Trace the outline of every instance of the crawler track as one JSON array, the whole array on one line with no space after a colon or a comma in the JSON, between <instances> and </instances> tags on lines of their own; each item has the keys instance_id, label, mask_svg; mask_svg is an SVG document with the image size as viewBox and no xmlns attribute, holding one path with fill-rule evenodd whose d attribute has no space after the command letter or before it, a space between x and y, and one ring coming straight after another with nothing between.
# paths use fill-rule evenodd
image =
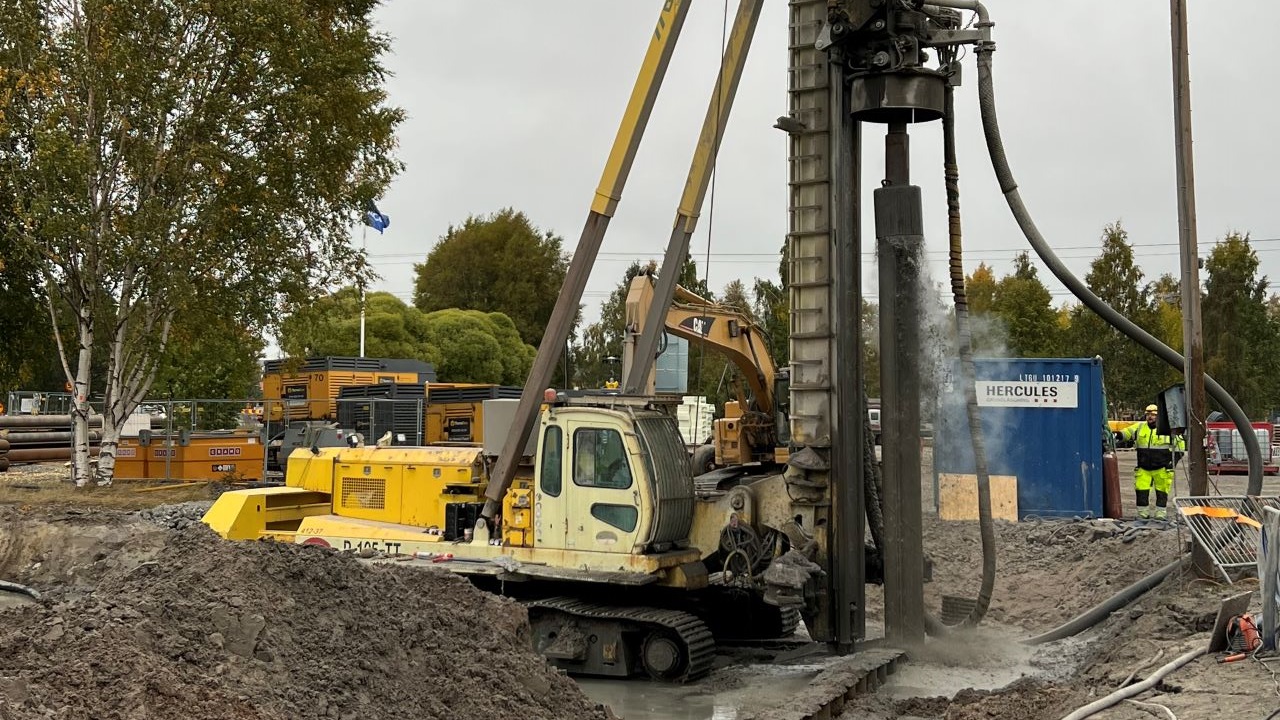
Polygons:
<instances>
[{"instance_id":1,"label":"crawler track","mask_svg":"<svg viewBox=\"0 0 1280 720\"><path fill-rule=\"evenodd\" d=\"M677 669L660 679L681 682L699 678L711 670L715 652L715 642L711 632L699 618L687 612L650 607L624 607L589 602L567 597L554 597L524 601L532 616L536 613L553 613L595 621L612 621L627 629L630 636L643 635L644 639L638 641L630 649L636 653L649 638L659 634L670 639L680 648L681 658Z\"/></svg>"}]
</instances>

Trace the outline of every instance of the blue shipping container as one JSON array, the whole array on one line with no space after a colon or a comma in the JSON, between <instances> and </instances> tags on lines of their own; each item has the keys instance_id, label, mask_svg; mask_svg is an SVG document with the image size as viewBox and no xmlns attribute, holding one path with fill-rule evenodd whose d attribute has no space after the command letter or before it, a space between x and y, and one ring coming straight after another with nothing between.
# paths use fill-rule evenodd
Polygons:
<instances>
[{"instance_id":1,"label":"blue shipping container","mask_svg":"<svg viewBox=\"0 0 1280 720\"><path fill-rule=\"evenodd\" d=\"M1019 520L1029 517L1103 517L1103 445L1105 441L1105 404L1101 359L975 359L976 389L989 472L993 475L1013 475L1017 480ZM938 500L938 473L971 474L976 473L958 361L941 384L934 436L935 508Z\"/></svg>"}]
</instances>

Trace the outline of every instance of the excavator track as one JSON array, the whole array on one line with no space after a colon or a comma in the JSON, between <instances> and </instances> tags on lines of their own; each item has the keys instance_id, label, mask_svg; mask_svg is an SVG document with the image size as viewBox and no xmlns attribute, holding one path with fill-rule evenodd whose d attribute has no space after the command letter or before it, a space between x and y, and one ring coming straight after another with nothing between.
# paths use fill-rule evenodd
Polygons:
<instances>
[{"instance_id":1,"label":"excavator track","mask_svg":"<svg viewBox=\"0 0 1280 720\"><path fill-rule=\"evenodd\" d=\"M620 635L630 637L626 647L638 660L642 668L656 679L671 682L683 682L699 678L711 671L715 653L715 641L710 629L696 616L684 611L650 607L629 607L592 603L568 597L554 597L522 601L530 614L531 624L538 615L553 613L591 623L609 623L618 625Z\"/></svg>"}]
</instances>

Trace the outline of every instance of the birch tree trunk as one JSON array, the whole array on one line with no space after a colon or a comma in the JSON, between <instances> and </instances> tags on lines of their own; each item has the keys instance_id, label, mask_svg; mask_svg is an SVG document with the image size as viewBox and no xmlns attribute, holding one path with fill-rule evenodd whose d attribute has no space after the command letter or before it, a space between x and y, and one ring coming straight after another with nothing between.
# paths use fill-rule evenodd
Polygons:
<instances>
[{"instance_id":1,"label":"birch tree trunk","mask_svg":"<svg viewBox=\"0 0 1280 720\"><path fill-rule=\"evenodd\" d=\"M78 339L79 343L75 376L73 382L73 449L72 476L76 486L82 487L88 484L91 478L90 455L89 420L91 408L88 402L90 391L92 353L94 338L94 327L92 315L82 310L78 319Z\"/></svg>"},{"instance_id":2,"label":"birch tree trunk","mask_svg":"<svg viewBox=\"0 0 1280 720\"><path fill-rule=\"evenodd\" d=\"M97 485L110 486L114 478L116 457L122 426L148 393L154 381L159 361L166 348L173 315L172 311L154 307L144 302L131 306L121 306L111 346L108 401L104 408L102 435L97 466ZM135 347L130 351L130 319L136 313L142 313L145 319L140 328L143 338L134 338ZM131 273L125 287L131 287Z\"/></svg>"}]
</instances>

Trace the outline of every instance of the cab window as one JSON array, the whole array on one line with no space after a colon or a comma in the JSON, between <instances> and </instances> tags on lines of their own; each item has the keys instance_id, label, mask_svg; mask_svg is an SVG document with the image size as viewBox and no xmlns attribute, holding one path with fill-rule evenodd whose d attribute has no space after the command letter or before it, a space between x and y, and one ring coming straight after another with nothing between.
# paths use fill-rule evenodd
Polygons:
<instances>
[{"instance_id":1,"label":"cab window","mask_svg":"<svg viewBox=\"0 0 1280 720\"><path fill-rule=\"evenodd\" d=\"M544 434L542 449L540 486L543 493L552 497L556 497L561 493L562 477L562 429L557 426L549 426Z\"/></svg>"},{"instance_id":2,"label":"cab window","mask_svg":"<svg viewBox=\"0 0 1280 720\"><path fill-rule=\"evenodd\" d=\"M617 430L604 428L580 428L574 431L573 442L574 481L578 486L617 489L626 489L632 486L632 476L622 436Z\"/></svg>"}]
</instances>

